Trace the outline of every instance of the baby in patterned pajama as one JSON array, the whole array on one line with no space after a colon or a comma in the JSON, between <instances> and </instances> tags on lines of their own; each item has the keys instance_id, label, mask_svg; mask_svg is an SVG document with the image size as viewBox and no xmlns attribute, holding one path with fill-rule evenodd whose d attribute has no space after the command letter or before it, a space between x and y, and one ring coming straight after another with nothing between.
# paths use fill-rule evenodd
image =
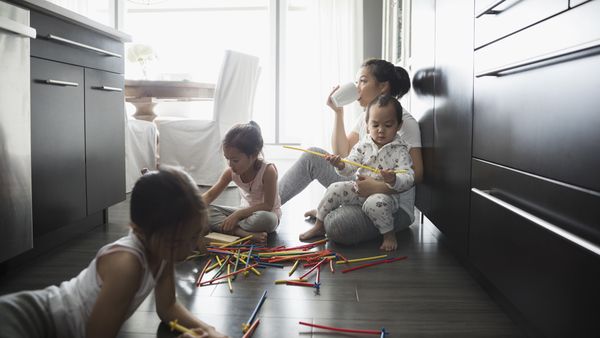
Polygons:
<instances>
[{"instance_id":1,"label":"baby in patterned pajama","mask_svg":"<svg viewBox=\"0 0 600 338\"><path fill-rule=\"evenodd\" d=\"M383 180L390 189L397 192L393 194L376 193L365 198L360 196L356 190L354 181L344 181L331 184L328 188L317 209L317 220L313 228L300 235L300 241L325 234L323 220L333 210L343 205L362 205L362 209L383 236L383 242L380 249L387 251L394 251L397 247L392 215L400 208L400 193L411 188L414 183L414 173L411 167L412 161L408 151L408 146L397 133L402 125L402 108L400 104L394 97L387 95L381 95L368 105L366 112L368 135L353 147L347 159L371 167L379 169L379 174L367 169L356 167L342 162L340 157L336 155L327 155L326 159L335 167L339 175L350 176L357 174L374 177L379 180Z\"/></svg>"}]
</instances>

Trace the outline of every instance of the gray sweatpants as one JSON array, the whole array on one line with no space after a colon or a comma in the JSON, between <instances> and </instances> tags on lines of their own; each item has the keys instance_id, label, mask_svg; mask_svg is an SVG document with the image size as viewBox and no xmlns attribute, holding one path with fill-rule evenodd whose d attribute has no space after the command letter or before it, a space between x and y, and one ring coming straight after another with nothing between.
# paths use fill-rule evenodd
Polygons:
<instances>
[{"instance_id":1,"label":"gray sweatpants","mask_svg":"<svg viewBox=\"0 0 600 338\"><path fill-rule=\"evenodd\" d=\"M305 189L312 181L316 180L325 187L329 187L332 183L352 180L349 178L338 175L332 165L321 157L306 153L303 154L282 177L278 184L282 205ZM344 205L328 213L323 221L328 238L336 242L349 245L377 238L381 236L378 229L363 211L361 206L353 205ZM393 214L395 231L406 229L414 221L414 212L408 212L414 209L414 188L406 192L400 193L401 207ZM310 148L310 150L322 153L327 153L321 148Z\"/></svg>"},{"instance_id":2,"label":"gray sweatpants","mask_svg":"<svg viewBox=\"0 0 600 338\"><path fill-rule=\"evenodd\" d=\"M24 291L7 295L0 297L0 338L7 338L22 337L41 338L57 337L55 324L49 312L48 293L44 290L38 290L34 291Z\"/></svg>"},{"instance_id":3,"label":"gray sweatpants","mask_svg":"<svg viewBox=\"0 0 600 338\"><path fill-rule=\"evenodd\" d=\"M267 211L256 211L251 215L238 223L241 229L250 232L265 232L270 233L276 230L279 223L279 219L275 213ZM221 232L221 226L224 220L241 207L236 207L213 205L209 205L208 220L211 231Z\"/></svg>"}]
</instances>

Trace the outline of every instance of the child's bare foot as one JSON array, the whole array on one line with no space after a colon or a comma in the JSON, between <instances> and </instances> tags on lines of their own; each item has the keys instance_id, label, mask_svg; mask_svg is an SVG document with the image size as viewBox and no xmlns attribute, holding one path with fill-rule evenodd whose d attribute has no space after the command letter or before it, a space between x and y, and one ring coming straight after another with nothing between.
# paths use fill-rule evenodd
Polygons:
<instances>
[{"instance_id":1,"label":"child's bare foot","mask_svg":"<svg viewBox=\"0 0 600 338\"><path fill-rule=\"evenodd\" d=\"M316 209L312 209L312 210L307 211L304 213L304 217L307 218L316 218L317 214L317 210Z\"/></svg>"},{"instance_id":2,"label":"child's bare foot","mask_svg":"<svg viewBox=\"0 0 600 338\"><path fill-rule=\"evenodd\" d=\"M299 237L300 241L304 241L315 237L320 237L325 235L325 230L323 222L317 219L317 220L312 228L305 232L299 235Z\"/></svg>"},{"instance_id":3,"label":"child's bare foot","mask_svg":"<svg viewBox=\"0 0 600 338\"><path fill-rule=\"evenodd\" d=\"M254 236L249 240L253 243L258 244L266 244L267 242L268 234L265 232L249 232L244 230L239 227L236 227L235 231L234 229L234 234L241 237L245 237L250 235Z\"/></svg>"},{"instance_id":4,"label":"child's bare foot","mask_svg":"<svg viewBox=\"0 0 600 338\"><path fill-rule=\"evenodd\" d=\"M395 234L393 230L383 234L383 241L380 247L380 250L389 251L395 251L397 248L397 242Z\"/></svg>"}]
</instances>

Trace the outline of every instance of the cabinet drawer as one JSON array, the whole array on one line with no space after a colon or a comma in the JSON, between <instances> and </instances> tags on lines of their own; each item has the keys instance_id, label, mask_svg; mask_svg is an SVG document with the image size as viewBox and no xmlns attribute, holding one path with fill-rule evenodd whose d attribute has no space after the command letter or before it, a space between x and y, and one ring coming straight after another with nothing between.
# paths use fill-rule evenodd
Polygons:
<instances>
[{"instance_id":1,"label":"cabinet drawer","mask_svg":"<svg viewBox=\"0 0 600 338\"><path fill-rule=\"evenodd\" d=\"M600 197L600 193L572 186L484 161L475 159L472 162L472 183L475 188L486 191L491 190L502 199L544 219L575 235L600 246Z\"/></svg>"},{"instance_id":2,"label":"cabinet drawer","mask_svg":"<svg viewBox=\"0 0 600 338\"><path fill-rule=\"evenodd\" d=\"M124 82L123 75L91 69L85 69L85 108L86 154L87 204L88 214L104 209L125 199L125 175L124 96L123 92Z\"/></svg>"},{"instance_id":3,"label":"cabinet drawer","mask_svg":"<svg viewBox=\"0 0 600 338\"><path fill-rule=\"evenodd\" d=\"M595 245L596 253L575 243L571 238L567 239L539 225L537 220L526 212L519 213L520 206L506 197L502 189L505 185L501 183L502 188L495 188L488 192L473 188L471 196L471 217L469 243L469 259L486 278L518 309L531 325L537 329L541 336L564 337L591 337L600 332L600 309L597 305L600 301L600 251ZM475 180L481 179L474 168L474 185L480 185Z\"/></svg>"},{"instance_id":4,"label":"cabinet drawer","mask_svg":"<svg viewBox=\"0 0 600 338\"><path fill-rule=\"evenodd\" d=\"M38 237L53 230L84 218L86 214L85 142L84 135L84 72L83 68L31 57L31 124L32 182L34 237Z\"/></svg>"},{"instance_id":5,"label":"cabinet drawer","mask_svg":"<svg viewBox=\"0 0 600 338\"><path fill-rule=\"evenodd\" d=\"M594 70L600 69L600 25L595 23L596 13L600 13L600 1L591 1L532 28L485 47L475 53L476 75L474 88L473 156L482 159L596 191L600 191L600 157L596 156L600 141L598 108L600 104L600 79ZM543 49L558 51L556 55L563 55L520 67L511 67L510 63L524 61L529 50L529 56L546 54L533 54L531 50L538 52ZM562 28L570 38L558 37L551 43L535 43L549 34L557 33ZM569 30L576 22L581 24L581 29ZM500 72L481 70L499 66ZM582 47L586 47L578 52L569 53ZM572 50L565 46L576 46Z\"/></svg>"},{"instance_id":6,"label":"cabinet drawer","mask_svg":"<svg viewBox=\"0 0 600 338\"><path fill-rule=\"evenodd\" d=\"M541 21L552 16L568 9L569 5L568 0L507 0L503 1L495 0L477 0L475 6L475 48L477 48Z\"/></svg>"},{"instance_id":7,"label":"cabinet drawer","mask_svg":"<svg viewBox=\"0 0 600 338\"><path fill-rule=\"evenodd\" d=\"M124 73L123 50L123 44L116 40L111 39L103 35L68 22L31 10L31 26L37 30L37 39L31 41L31 55L42 58L78 65L120 73Z\"/></svg>"}]
</instances>

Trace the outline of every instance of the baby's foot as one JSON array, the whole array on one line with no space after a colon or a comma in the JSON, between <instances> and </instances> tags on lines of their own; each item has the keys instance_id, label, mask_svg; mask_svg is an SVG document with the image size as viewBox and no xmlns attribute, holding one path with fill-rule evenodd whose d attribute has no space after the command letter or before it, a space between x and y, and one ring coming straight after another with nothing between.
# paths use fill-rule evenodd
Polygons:
<instances>
[{"instance_id":1,"label":"baby's foot","mask_svg":"<svg viewBox=\"0 0 600 338\"><path fill-rule=\"evenodd\" d=\"M317 210L316 209L312 209L312 210L307 211L304 213L304 217L307 218L316 218L317 214Z\"/></svg>"},{"instance_id":2,"label":"baby's foot","mask_svg":"<svg viewBox=\"0 0 600 338\"><path fill-rule=\"evenodd\" d=\"M319 221L317 221L313 227L307 231L299 235L299 240L301 241L305 241L312 238L317 237L321 237L325 235L325 229L323 223Z\"/></svg>"},{"instance_id":3,"label":"baby's foot","mask_svg":"<svg viewBox=\"0 0 600 338\"><path fill-rule=\"evenodd\" d=\"M269 235L265 232L248 232L238 227L234 230L234 234L240 237L246 237L250 235L252 235L250 242L257 244L266 244L268 236Z\"/></svg>"},{"instance_id":4,"label":"baby's foot","mask_svg":"<svg viewBox=\"0 0 600 338\"><path fill-rule=\"evenodd\" d=\"M380 247L380 250L389 251L395 251L397 248L397 242L395 234L393 230L383 235L383 241Z\"/></svg>"}]
</instances>

